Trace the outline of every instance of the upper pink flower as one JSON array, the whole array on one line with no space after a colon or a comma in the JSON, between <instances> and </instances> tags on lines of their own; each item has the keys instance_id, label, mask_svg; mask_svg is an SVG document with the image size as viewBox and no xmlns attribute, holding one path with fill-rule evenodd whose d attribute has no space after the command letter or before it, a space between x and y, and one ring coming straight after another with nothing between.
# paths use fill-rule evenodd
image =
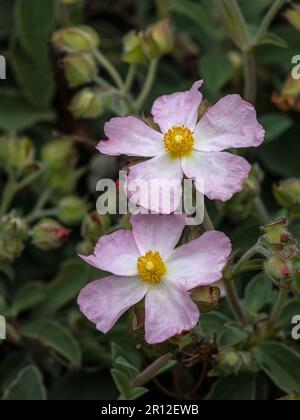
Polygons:
<instances>
[{"instance_id":1,"label":"upper pink flower","mask_svg":"<svg viewBox=\"0 0 300 420\"><path fill-rule=\"evenodd\" d=\"M187 244L175 249L185 227L185 215L138 215L131 218L133 230L121 230L100 239L95 249L94 255L82 258L90 264L102 270L114 274L88 284L81 292L78 299L81 310L87 318L96 324L97 329L105 333L109 331L120 317L132 306L141 301L145 296L145 339L149 344L160 343L175 335L192 329L197 323L199 319L199 310L190 297L188 291L200 285L209 285L215 283L222 277L221 273L231 252L230 240L221 232L213 231L208 232L199 238Z\"/></svg>"},{"instance_id":2,"label":"upper pink flower","mask_svg":"<svg viewBox=\"0 0 300 420\"><path fill-rule=\"evenodd\" d=\"M207 111L198 122L198 110L202 100L202 95L198 89L202 86L202 81L197 81L189 91L176 93L158 98L154 103L152 113L155 122L160 128L161 132L155 130L136 117L120 117L111 119L105 126L105 131L108 141L101 141L98 146L98 150L105 154L112 155L124 155L139 157L151 157L148 161L132 166L129 175L129 181L133 179L142 179L148 181L152 179L177 180L179 186L175 190L171 209L162 202L159 211L163 213L173 211L178 207L182 194L181 181L184 176L195 180L196 188L210 199L216 199L225 201L231 198L235 192L241 191L250 171L250 164L243 158L223 151L232 148L257 147L263 142L265 132L262 126L258 123L255 108L244 100L238 95L229 95L225 97ZM138 204L144 207L157 211L149 206L147 197L141 198Z\"/></svg>"}]
</instances>

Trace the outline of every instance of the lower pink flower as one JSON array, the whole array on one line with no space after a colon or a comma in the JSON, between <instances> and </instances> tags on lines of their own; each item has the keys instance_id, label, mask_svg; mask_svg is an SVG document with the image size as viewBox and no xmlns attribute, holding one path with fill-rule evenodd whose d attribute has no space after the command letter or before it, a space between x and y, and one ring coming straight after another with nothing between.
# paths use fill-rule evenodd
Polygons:
<instances>
[{"instance_id":1,"label":"lower pink flower","mask_svg":"<svg viewBox=\"0 0 300 420\"><path fill-rule=\"evenodd\" d=\"M190 297L188 291L200 285L210 285L221 279L223 269L231 252L230 240L221 232L211 231L206 233L198 239L180 247L175 248L182 234L185 224L185 216L181 215L140 215L131 217L132 231L122 230L100 238L93 255L81 258L95 267L114 274L88 284L81 292L77 301L81 310L89 320L95 323L98 330L107 333L122 315L131 307L145 298L145 339L150 344L160 343L175 335L192 329L197 324L200 315L198 308Z\"/></svg>"}]
</instances>

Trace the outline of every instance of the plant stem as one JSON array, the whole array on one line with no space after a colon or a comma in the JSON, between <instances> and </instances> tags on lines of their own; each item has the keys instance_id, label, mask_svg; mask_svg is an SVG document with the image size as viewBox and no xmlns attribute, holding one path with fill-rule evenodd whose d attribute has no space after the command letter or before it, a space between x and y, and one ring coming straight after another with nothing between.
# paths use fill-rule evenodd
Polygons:
<instances>
[{"instance_id":1,"label":"plant stem","mask_svg":"<svg viewBox=\"0 0 300 420\"><path fill-rule=\"evenodd\" d=\"M125 94L129 93L131 89L135 78L136 72L136 65L132 64L133 65L130 65L126 78L125 82L124 91Z\"/></svg>"},{"instance_id":2,"label":"plant stem","mask_svg":"<svg viewBox=\"0 0 300 420\"><path fill-rule=\"evenodd\" d=\"M143 371L132 380L131 385L132 389L143 386L144 385L150 381L155 376L157 372L161 369L172 359L173 355L174 354L170 352L160 357L156 360Z\"/></svg>"},{"instance_id":3,"label":"plant stem","mask_svg":"<svg viewBox=\"0 0 300 420\"><path fill-rule=\"evenodd\" d=\"M43 218L52 217L56 217L58 213L57 209L56 208L52 208L50 209L46 209L38 211L37 211L26 217L26 221L29 223L32 223L39 219Z\"/></svg>"},{"instance_id":4,"label":"plant stem","mask_svg":"<svg viewBox=\"0 0 300 420\"><path fill-rule=\"evenodd\" d=\"M235 315L237 320L239 321L242 326L246 326L247 324L247 320L243 309L235 286L234 279L232 278L224 278L224 283L226 291L226 295L227 297L232 310Z\"/></svg>"},{"instance_id":5,"label":"plant stem","mask_svg":"<svg viewBox=\"0 0 300 420\"><path fill-rule=\"evenodd\" d=\"M254 104L256 103L257 95L256 69L256 62L254 53L245 51L243 54L244 70L245 87L244 90L244 98L251 103Z\"/></svg>"},{"instance_id":6,"label":"plant stem","mask_svg":"<svg viewBox=\"0 0 300 420\"><path fill-rule=\"evenodd\" d=\"M11 205L18 188L18 185L16 180L14 174L9 174L9 176L5 187L2 195L1 200L0 214L1 216L5 215L8 211Z\"/></svg>"},{"instance_id":7,"label":"plant stem","mask_svg":"<svg viewBox=\"0 0 300 420\"><path fill-rule=\"evenodd\" d=\"M50 188L46 189L45 189L37 201L35 206L33 210L27 216L27 220L34 219L36 214L43 210L52 193L52 189Z\"/></svg>"},{"instance_id":8,"label":"plant stem","mask_svg":"<svg viewBox=\"0 0 300 420\"><path fill-rule=\"evenodd\" d=\"M238 295L236 289L233 277L224 277L224 283L226 291L226 295L233 312L238 320L242 326L247 326L247 320L245 315ZM213 230L214 228L213 224L209 215L205 207L205 215L203 224L206 230Z\"/></svg>"},{"instance_id":9,"label":"plant stem","mask_svg":"<svg viewBox=\"0 0 300 420\"><path fill-rule=\"evenodd\" d=\"M209 214L205 206L204 212L204 216L203 225L206 231L213 230L214 230L214 226Z\"/></svg>"},{"instance_id":10,"label":"plant stem","mask_svg":"<svg viewBox=\"0 0 300 420\"><path fill-rule=\"evenodd\" d=\"M268 325L272 326L278 319L282 310L285 300L287 294L285 290L280 289L277 296L268 321Z\"/></svg>"},{"instance_id":11,"label":"plant stem","mask_svg":"<svg viewBox=\"0 0 300 420\"><path fill-rule=\"evenodd\" d=\"M276 16L279 11L288 0L275 0L274 2L266 14L260 26L256 36L256 41L260 40L267 32L273 20Z\"/></svg>"},{"instance_id":12,"label":"plant stem","mask_svg":"<svg viewBox=\"0 0 300 420\"><path fill-rule=\"evenodd\" d=\"M243 40L243 44L246 45L248 41L249 35L248 27L244 16L236 0L229 0L231 8L237 22L238 22L241 35L242 35Z\"/></svg>"},{"instance_id":13,"label":"plant stem","mask_svg":"<svg viewBox=\"0 0 300 420\"><path fill-rule=\"evenodd\" d=\"M254 200L254 204L255 214L261 223L264 225L268 224L270 221L270 216L263 202L260 197L256 197Z\"/></svg>"},{"instance_id":14,"label":"plant stem","mask_svg":"<svg viewBox=\"0 0 300 420\"><path fill-rule=\"evenodd\" d=\"M158 59L154 59L150 63L146 79L144 85L138 98L137 98L135 106L137 111L141 111L140 110L144 104L150 92L152 87L155 80L159 60Z\"/></svg>"},{"instance_id":15,"label":"plant stem","mask_svg":"<svg viewBox=\"0 0 300 420\"><path fill-rule=\"evenodd\" d=\"M257 243L247 251L240 259L236 264L233 269L233 275L238 272L241 266L247 262L254 256L257 254L261 253L262 249L261 245L258 243Z\"/></svg>"},{"instance_id":16,"label":"plant stem","mask_svg":"<svg viewBox=\"0 0 300 420\"><path fill-rule=\"evenodd\" d=\"M99 63L107 72L115 83L118 88L122 90L124 89L124 83L119 73L112 63L110 62L100 50L95 50L94 55L96 59Z\"/></svg>"}]
</instances>

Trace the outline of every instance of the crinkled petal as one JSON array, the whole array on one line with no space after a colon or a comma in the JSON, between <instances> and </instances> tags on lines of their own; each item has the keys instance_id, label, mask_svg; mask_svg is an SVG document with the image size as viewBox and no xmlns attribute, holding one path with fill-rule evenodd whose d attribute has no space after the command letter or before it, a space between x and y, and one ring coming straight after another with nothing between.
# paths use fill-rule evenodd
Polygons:
<instances>
[{"instance_id":1,"label":"crinkled petal","mask_svg":"<svg viewBox=\"0 0 300 420\"><path fill-rule=\"evenodd\" d=\"M198 90L204 81L197 81L190 90L160 97L154 103L152 109L152 113L154 120L160 127L163 133L166 133L170 128L183 125L189 128L193 131L197 122L198 114L198 109L202 100L202 95Z\"/></svg>"},{"instance_id":2,"label":"crinkled petal","mask_svg":"<svg viewBox=\"0 0 300 420\"><path fill-rule=\"evenodd\" d=\"M231 148L258 147L264 140L265 132L261 124L258 124L256 110L252 105L244 100L238 95L229 95L223 98L208 110L197 125L195 130L194 135L196 141L195 148L200 151L221 151Z\"/></svg>"},{"instance_id":3,"label":"crinkled petal","mask_svg":"<svg viewBox=\"0 0 300 420\"><path fill-rule=\"evenodd\" d=\"M232 198L233 195L243 189L244 184L248 177L252 166L243 158L226 152L212 152L210 153L194 152L192 156L188 158L184 158L182 161L183 172L187 177L195 180L197 189L211 200L217 200L226 201Z\"/></svg>"},{"instance_id":4,"label":"crinkled petal","mask_svg":"<svg viewBox=\"0 0 300 420\"><path fill-rule=\"evenodd\" d=\"M97 244L93 255L89 256L81 256L81 258L91 265L97 268L117 275L128 276L137 275L137 261L140 256L140 254L131 231L127 230L120 230L108 235L102 236Z\"/></svg>"},{"instance_id":5,"label":"crinkled petal","mask_svg":"<svg viewBox=\"0 0 300 420\"><path fill-rule=\"evenodd\" d=\"M174 249L179 241L185 226L186 216L184 215L140 215L132 216L131 221L133 228L133 234L137 245L141 254L144 255L149 251L157 252L158 251L163 258L167 258Z\"/></svg>"},{"instance_id":6,"label":"crinkled petal","mask_svg":"<svg viewBox=\"0 0 300 420\"><path fill-rule=\"evenodd\" d=\"M136 165L131 166L128 178L128 195L131 201L147 209L157 213L169 214L175 211L179 206L182 194L182 186L181 184L183 176L180 159L172 159L169 154L164 154Z\"/></svg>"},{"instance_id":7,"label":"crinkled petal","mask_svg":"<svg viewBox=\"0 0 300 420\"><path fill-rule=\"evenodd\" d=\"M195 327L199 319L199 310L186 291L166 280L155 286L150 287L145 300L145 338L147 343L151 344L155 344L163 342L175 335L188 331Z\"/></svg>"},{"instance_id":8,"label":"crinkled petal","mask_svg":"<svg viewBox=\"0 0 300 420\"><path fill-rule=\"evenodd\" d=\"M172 253L167 261L167 271L166 276L173 284L180 285L186 290L190 290L198 286L208 286L220 280L222 276L222 271L226 264L232 248L229 238L223 233L216 231L208 231L199 238L189 243L178 248Z\"/></svg>"},{"instance_id":9,"label":"crinkled petal","mask_svg":"<svg viewBox=\"0 0 300 420\"><path fill-rule=\"evenodd\" d=\"M132 306L142 300L147 292L148 288L147 284L143 282L137 277L127 277L111 276L92 282L82 289L78 298L78 302L81 311L91 322L95 323L98 330L104 333L108 332L122 315Z\"/></svg>"},{"instance_id":10,"label":"crinkled petal","mask_svg":"<svg viewBox=\"0 0 300 420\"><path fill-rule=\"evenodd\" d=\"M162 134L148 126L141 119L130 116L128 117L119 117L113 118L107 123L104 128L108 141L102 141L98 144L97 148L101 153L109 155L116 155L116 156L124 154L130 156L152 157L160 154L164 152L164 146Z\"/></svg>"}]
</instances>

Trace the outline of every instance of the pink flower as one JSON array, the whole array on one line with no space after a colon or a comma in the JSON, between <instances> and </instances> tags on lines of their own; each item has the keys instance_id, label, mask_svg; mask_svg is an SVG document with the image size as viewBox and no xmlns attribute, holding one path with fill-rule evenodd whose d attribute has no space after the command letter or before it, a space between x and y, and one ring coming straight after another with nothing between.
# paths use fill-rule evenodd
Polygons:
<instances>
[{"instance_id":1,"label":"pink flower","mask_svg":"<svg viewBox=\"0 0 300 420\"><path fill-rule=\"evenodd\" d=\"M221 273L231 252L230 240L221 232L211 231L206 233L198 239L175 249L185 227L185 215L138 215L131 218L133 230L120 230L110 235L101 237L95 249L94 255L82 258L90 264L104 271L114 273L112 275L90 283L80 293L78 301L81 310L89 320L95 323L98 330L107 333L122 315L131 307L145 298L145 339L149 344L160 343L175 335L192 329L197 323L199 319L199 310L190 297L188 291L200 285L209 285L215 283L222 277Z\"/></svg>"},{"instance_id":2,"label":"pink flower","mask_svg":"<svg viewBox=\"0 0 300 420\"><path fill-rule=\"evenodd\" d=\"M105 131L108 141L101 141L97 147L100 152L110 155L119 155L124 154L129 156L153 158L145 162L132 166L129 175L129 181L136 179L142 179L149 182L153 179L178 180L178 186L175 190L171 209L165 207L162 202L158 212L167 213L174 211L179 205L182 193L181 182L184 176L195 181L196 188L210 199L229 200L236 192L241 191L250 171L250 165L244 158L223 151L231 148L258 147L263 141L265 132L257 120L255 108L244 100L238 95L228 95L210 108L198 122L198 110L202 100L202 95L198 89L202 86L202 81L197 81L189 91L176 93L158 98L154 103L152 113L155 122L160 128L161 132L149 127L141 120L135 117L113 118L105 126ZM158 210L150 207L149 202L141 197L138 204L151 210Z\"/></svg>"}]
</instances>

